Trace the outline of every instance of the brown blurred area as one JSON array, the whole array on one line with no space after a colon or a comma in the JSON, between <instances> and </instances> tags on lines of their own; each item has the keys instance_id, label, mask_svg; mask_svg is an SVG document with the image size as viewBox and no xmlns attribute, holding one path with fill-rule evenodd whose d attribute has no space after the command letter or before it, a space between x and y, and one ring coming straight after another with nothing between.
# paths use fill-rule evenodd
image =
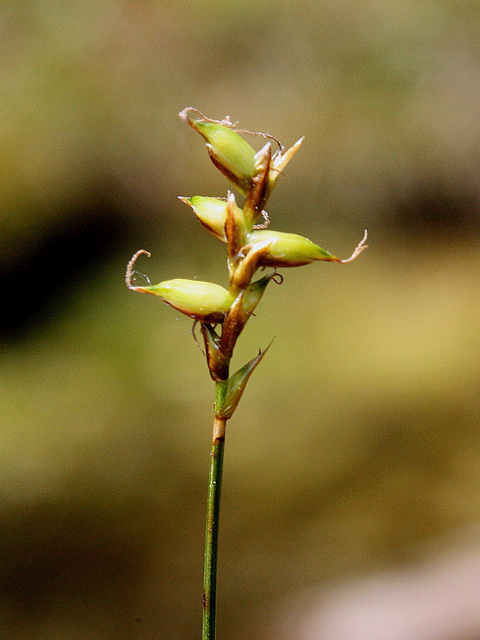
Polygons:
<instances>
[{"instance_id":1,"label":"brown blurred area","mask_svg":"<svg viewBox=\"0 0 480 640\"><path fill-rule=\"evenodd\" d=\"M153 252L138 264L154 282L178 276L226 283L225 247L203 230L177 195L225 196L229 185L210 163L200 137L182 123L176 112L191 105L213 118L230 116L248 130L267 131L288 146L305 134L303 146L278 183L268 208L272 229L301 233L340 257L347 257L368 228L370 249L351 265L316 264L288 272L282 287L271 286L237 349L239 366L277 337L249 386L228 431L219 564L219 640L304 640L301 613L316 595L384 572L407 571L435 558L439 543L447 549L480 520L479 347L480 299L480 5L466 0L296 0L134 0L3 0L0 12L0 284L3 302L0 323L0 635L7 640L154 640L188 640L200 637L203 534L213 388L187 319L151 297L132 294L124 285L125 264L139 247ZM436 640L458 640L455 631Z\"/></svg>"}]
</instances>

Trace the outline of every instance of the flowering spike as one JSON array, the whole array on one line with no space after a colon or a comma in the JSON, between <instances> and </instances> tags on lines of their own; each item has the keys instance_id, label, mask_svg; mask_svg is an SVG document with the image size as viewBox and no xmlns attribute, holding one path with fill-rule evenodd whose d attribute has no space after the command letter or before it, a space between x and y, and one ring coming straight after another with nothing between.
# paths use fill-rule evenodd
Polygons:
<instances>
[{"instance_id":1,"label":"flowering spike","mask_svg":"<svg viewBox=\"0 0 480 640\"><path fill-rule=\"evenodd\" d=\"M146 284L138 285L134 277L135 260L147 251L139 250L127 265L126 284L130 289L158 296L168 304L195 320L193 332L196 343L195 326L200 323L210 377L215 381L215 412L207 504L206 542L205 547L202 640L215 639L216 563L218 540L218 524L226 421L232 417L251 375L267 351L268 347L230 377L230 364L236 342L263 295L270 280L280 283L283 279L276 268L300 266L316 261L346 263L355 259L366 247L367 232L349 258L342 260L300 235L268 230L269 217L264 208L279 176L302 144L302 137L287 152L276 139L267 134L236 129L228 116L220 121L207 118L196 109L186 108L178 115L204 138L209 156L215 165L245 197L243 210L238 207L231 192L225 200L200 196L180 199L192 208L197 218L207 230L228 246L229 290L212 283L180 279L168 280L152 286L146 278ZM238 134L248 134L267 139L267 143L257 152ZM270 273L252 282L257 270L266 267L274 268ZM272 153L272 143L278 143L278 150Z\"/></svg>"}]
</instances>

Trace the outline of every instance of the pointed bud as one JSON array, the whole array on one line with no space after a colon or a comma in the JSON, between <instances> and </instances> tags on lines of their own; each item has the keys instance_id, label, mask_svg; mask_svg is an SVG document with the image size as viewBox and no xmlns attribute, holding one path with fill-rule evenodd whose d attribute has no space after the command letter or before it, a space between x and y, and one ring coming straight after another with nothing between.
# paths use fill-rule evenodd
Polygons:
<instances>
[{"instance_id":1,"label":"pointed bud","mask_svg":"<svg viewBox=\"0 0 480 640\"><path fill-rule=\"evenodd\" d=\"M132 287L135 291L147 293L158 296L165 302L187 316L203 322L220 323L224 320L226 313L233 302L233 298L226 289L214 283L183 279L174 279L162 282L156 285Z\"/></svg>"},{"instance_id":2,"label":"pointed bud","mask_svg":"<svg viewBox=\"0 0 480 640\"><path fill-rule=\"evenodd\" d=\"M179 196L180 200L191 207L198 219L204 227L223 242L227 242L225 231L225 223L227 216L227 200L210 197L196 196L188 198Z\"/></svg>"},{"instance_id":3,"label":"pointed bud","mask_svg":"<svg viewBox=\"0 0 480 640\"><path fill-rule=\"evenodd\" d=\"M341 262L341 260L304 237L296 234L286 233L269 230L258 230L249 234L249 239L252 245L252 251L260 246L264 246L263 254L258 258L258 266L281 267L292 267L305 265L317 260L336 262Z\"/></svg>"},{"instance_id":4,"label":"pointed bud","mask_svg":"<svg viewBox=\"0 0 480 640\"><path fill-rule=\"evenodd\" d=\"M179 113L180 117L202 135L206 142L208 152L213 163L242 193L247 194L254 172L254 163L255 151L239 134L232 130L230 121L224 120L225 124L207 119L194 109L188 108ZM188 111L196 113L199 117L195 119L188 115Z\"/></svg>"}]
</instances>

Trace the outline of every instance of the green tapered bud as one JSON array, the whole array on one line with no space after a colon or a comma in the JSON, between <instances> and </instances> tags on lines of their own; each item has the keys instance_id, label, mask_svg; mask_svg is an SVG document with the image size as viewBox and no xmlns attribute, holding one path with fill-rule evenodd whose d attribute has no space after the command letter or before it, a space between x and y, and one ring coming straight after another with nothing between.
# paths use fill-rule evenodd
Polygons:
<instances>
[{"instance_id":1,"label":"green tapered bud","mask_svg":"<svg viewBox=\"0 0 480 640\"><path fill-rule=\"evenodd\" d=\"M203 136L207 142L207 150L214 165L244 194L248 192L254 172L254 161L255 151L243 138L227 127L210 123L201 123L207 126L202 126L197 129Z\"/></svg>"},{"instance_id":2,"label":"green tapered bud","mask_svg":"<svg viewBox=\"0 0 480 640\"><path fill-rule=\"evenodd\" d=\"M136 291L147 293L158 296L165 302L184 314L190 317L204 322L219 323L223 322L226 314L234 298L226 289L214 283L183 279L172 279L155 285L130 287Z\"/></svg>"},{"instance_id":3,"label":"green tapered bud","mask_svg":"<svg viewBox=\"0 0 480 640\"><path fill-rule=\"evenodd\" d=\"M188 198L179 196L179 199L191 206L196 216L204 227L223 242L227 241L225 230L225 224L227 217L227 201L218 198L198 196Z\"/></svg>"},{"instance_id":4,"label":"green tapered bud","mask_svg":"<svg viewBox=\"0 0 480 640\"><path fill-rule=\"evenodd\" d=\"M225 124L205 118L193 109L188 108L179 113L180 117L202 135L206 142L208 152L213 163L239 190L246 194L249 189L251 180L254 174L254 168L255 150L238 134ZM194 118L188 115L188 112L198 113L199 118Z\"/></svg>"},{"instance_id":5,"label":"green tapered bud","mask_svg":"<svg viewBox=\"0 0 480 640\"><path fill-rule=\"evenodd\" d=\"M252 246L252 250L264 243L265 248L258 260L258 266L283 267L292 267L305 265L318 260L336 262L341 262L341 260L312 242L308 239L300 235L269 230L258 230L249 234L249 241Z\"/></svg>"}]
</instances>

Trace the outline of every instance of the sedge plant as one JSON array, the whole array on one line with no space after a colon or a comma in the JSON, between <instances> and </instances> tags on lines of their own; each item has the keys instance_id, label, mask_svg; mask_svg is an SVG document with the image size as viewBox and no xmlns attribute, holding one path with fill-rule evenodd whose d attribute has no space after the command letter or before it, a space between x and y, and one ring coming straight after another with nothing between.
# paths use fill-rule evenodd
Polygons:
<instances>
[{"instance_id":1,"label":"sedge plant","mask_svg":"<svg viewBox=\"0 0 480 640\"><path fill-rule=\"evenodd\" d=\"M205 543L202 640L214 640L216 621L216 587L219 517L226 424L236 409L249 379L267 351L267 347L234 373L230 373L230 364L236 342L271 281L281 282L280 268L301 266L317 261L345 263L355 259L366 247L367 233L349 258L342 260L300 235L268 229L269 217L264 208L279 177L302 143L303 137L286 151L271 135L240 130L228 117L220 121L207 118L194 108L185 108L178 116L204 138L209 156L213 163L240 193L244 200L243 207L238 206L234 194L229 191L226 198L198 196L180 198L193 212L204 227L226 245L229 282L228 289L214 283L177 278L154 285L135 285L133 276L136 260L142 254L151 255L143 249L136 252L127 266L126 283L131 290L154 295L192 319L200 328L209 373L215 384L214 414L208 489ZM240 133L265 139L266 143L257 153Z\"/></svg>"}]
</instances>

